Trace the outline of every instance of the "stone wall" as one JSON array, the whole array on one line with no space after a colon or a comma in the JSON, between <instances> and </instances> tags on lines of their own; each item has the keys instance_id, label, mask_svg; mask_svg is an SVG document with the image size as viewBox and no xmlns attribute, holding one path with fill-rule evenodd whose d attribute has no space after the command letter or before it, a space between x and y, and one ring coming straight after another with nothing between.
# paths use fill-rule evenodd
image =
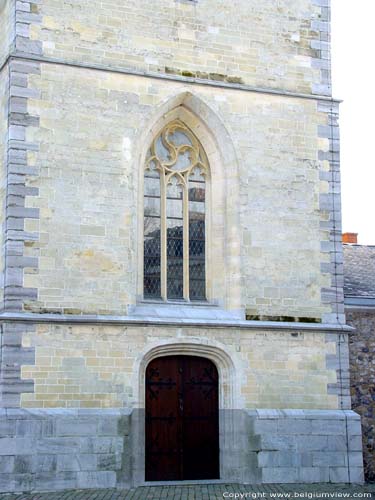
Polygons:
<instances>
[{"instance_id":1,"label":"stone wall","mask_svg":"<svg viewBox=\"0 0 375 500\"><path fill-rule=\"evenodd\" d=\"M8 122L8 109L9 93L8 89L9 85L8 68L4 67L0 72L0 229L0 300L1 306L3 301L4 273L4 243L5 221L5 205L6 183L7 157Z\"/></svg>"},{"instance_id":2,"label":"stone wall","mask_svg":"<svg viewBox=\"0 0 375 500\"><path fill-rule=\"evenodd\" d=\"M21 379L34 381L34 392L22 393L21 406L31 408L105 408L142 407L144 370L143 361L146 353L158 346L164 347L165 351L181 346L182 352L199 355L199 349L206 349L209 357L211 348L228 356L234 368L227 374L221 373L223 390L221 404L223 408L280 408L335 409L339 407L338 392L328 389L338 381L336 372L337 360L336 345L332 333L328 339L324 332L298 332L220 328L156 326L37 325L34 330L24 332L22 343L24 349L35 352L35 364L22 365Z\"/></svg>"},{"instance_id":3,"label":"stone wall","mask_svg":"<svg viewBox=\"0 0 375 500\"><path fill-rule=\"evenodd\" d=\"M0 70L4 63L7 58L13 47L14 40L15 34L15 4L16 0L0 0L0 34L1 32L0 41Z\"/></svg>"},{"instance_id":4,"label":"stone wall","mask_svg":"<svg viewBox=\"0 0 375 500\"><path fill-rule=\"evenodd\" d=\"M355 411L360 414L362 421L363 443L365 476L368 481L375 481L375 360L374 356L375 350L375 311L357 311L348 309L346 311L348 323L355 327L356 331L350 336L350 365L352 406Z\"/></svg>"},{"instance_id":5,"label":"stone wall","mask_svg":"<svg viewBox=\"0 0 375 500\"><path fill-rule=\"evenodd\" d=\"M318 86L321 92L321 59L328 59L328 6L320 0L280 0L277 5L271 0L263 1L261 5L255 0L240 0L230 5L224 0L212 0L184 2L173 0L132 0L123 5L114 0L108 0L104 3L97 1L86 1L68 3L43 0L34 7L35 21L40 22L33 27L31 38L41 43L40 51L47 57L88 64L92 63L104 66L195 77L237 83L245 83L261 87L269 87L309 93Z\"/></svg>"},{"instance_id":6,"label":"stone wall","mask_svg":"<svg viewBox=\"0 0 375 500\"><path fill-rule=\"evenodd\" d=\"M129 439L130 419L129 412L111 410L107 411L63 410L47 411L0 410L0 492L23 491L50 491L79 488L110 488L123 483L123 473L130 458L131 450Z\"/></svg>"},{"instance_id":7,"label":"stone wall","mask_svg":"<svg viewBox=\"0 0 375 500\"><path fill-rule=\"evenodd\" d=\"M329 116L317 109L317 103L312 100L195 86L188 89L182 83L153 80L147 78L66 67L53 64L41 64L41 75L29 75L29 113L40 118L40 127L28 127L27 138L39 150L28 153L29 163L39 168L39 178L26 178L26 185L39 189L39 197L26 199L28 209L39 210L40 220L29 219L25 223L26 232L39 234L39 241L28 245L26 255L38 264L25 270L24 287L38 291L38 300L26 301L25 308L34 312L126 314L139 295L139 263L136 256L141 255L142 236L138 231L143 208L139 206L142 172L141 157L149 145L145 131L157 128L159 116L179 102L192 112L189 124L203 142L210 136L212 197L209 206L212 244L208 245L212 267L212 298L228 309L247 309L249 315L307 317L319 321L332 310L322 300L322 294L331 284L329 257L321 241L329 246L329 233L320 227L327 212L319 210L321 198L328 192L327 175L320 180L320 173L329 175L329 162L318 159L318 151L329 149L329 139L318 139L318 128L327 126ZM241 286L233 286L231 279L241 276ZM227 159L229 147L233 149L232 159Z\"/></svg>"},{"instance_id":8,"label":"stone wall","mask_svg":"<svg viewBox=\"0 0 375 500\"><path fill-rule=\"evenodd\" d=\"M351 411L327 411L259 410L248 413L251 421L250 442L250 449L257 451L257 464L261 472L262 482L267 483L319 482L348 483L363 483L363 468L360 417Z\"/></svg>"},{"instance_id":9,"label":"stone wall","mask_svg":"<svg viewBox=\"0 0 375 500\"><path fill-rule=\"evenodd\" d=\"M73 314L126 314L142 296L141 232L142 158L164 112L179 104L196 115L189 122L201 141L206 136L211 170L208 226L213 230L208 234L209 300L249 318L335 323L344 321L342 307L340 245L336 243L340 228L337 104L320 98L330 94L329 51L329 4L321 0L280 1L276 10L273 2L239 1L235 8L222 1L186 2L164 0L152 9L154 16L143 16L150 7L148 0L124 6L112 1L85 9L85 3L63 4L51 0L2 3L4 12L13 5L10 21L17 35L11 65L11 101L9 170L12 184L12 200L7 200L6 288L6 309Z\"/></svg>"},{"instance_id":10,"label":"stone wall","mask_svg":"<svg viewBox=\"0 0 375 500\"><path fill-rule=\"evenodd\" d=\"M9 92L9 110L5 101L1 103L0 132L9 141L4 168L7 181L3 195L5 227L3 233L5 308L1 333L0 418L0 486L4 491L120 486L144 482L144 376L147 363L156 356L176 354L206 356L216 364L219 374L221 478L240 482L361 481L358 419L349 411L347 332L343 311L337 104L331 97L329 62L329 0L271 0L205 1L153 0L59 2L54 0L0 1L1 19L17 36L0 82ZM152 304L142 301L143 173L146 152L154 136L172 119L181 119L202 143L211 169L207 181L207 304Z\"/></svg>"},{"instance_id":11,"label":"stone wall","mask_svg":"<svg viewBox=\"0 0 375 500\"><path fill-rule=\"evenodd\" d=\"M142 484L144 480L144 412L125 410L0 410L0 492L42 491L56 491L64 489L127 487ZM265 482L269 483L362 482L362 460L359 416L350 411L272 410L243 411L223 410L220 414L221 430L220 459L221 479L228 481L254 484Z\"/></svg>"}]
</instances>

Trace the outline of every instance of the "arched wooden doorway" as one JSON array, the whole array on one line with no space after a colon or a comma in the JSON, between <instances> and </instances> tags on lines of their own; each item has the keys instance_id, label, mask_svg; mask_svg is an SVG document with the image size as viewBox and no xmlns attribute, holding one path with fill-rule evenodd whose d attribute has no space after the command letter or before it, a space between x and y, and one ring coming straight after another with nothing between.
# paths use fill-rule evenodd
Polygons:
<instances>
[{"instance_id":1,"label":"arched wooden doorway","mask_svg":"<svg viewBox=\"0 0 375 500\"><path fill-rule=\"evenodd\" d=\"M218 409L218 372L212 361L202 357L178 355L157 358L151 361L146 370L146 481L202 479L219 479L219 432Z\"/></svg>"}]
</instances>

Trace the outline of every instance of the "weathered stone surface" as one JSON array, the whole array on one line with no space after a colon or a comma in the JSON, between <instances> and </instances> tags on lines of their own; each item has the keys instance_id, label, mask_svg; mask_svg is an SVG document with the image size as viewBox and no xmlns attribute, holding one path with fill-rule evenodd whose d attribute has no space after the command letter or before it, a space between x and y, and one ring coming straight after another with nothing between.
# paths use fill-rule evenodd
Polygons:
<instances>
[{"instance_id":1,"label":"weathered stone surface","mask_svg":"<svg viewBox=\"0 0 375 500\"><path fill-rule=\"evenodd\" d=\"M124 412L108 410L84 412L83 410L13 410L0 410L0 429L7 437L0 437L0 483L4 491L16 491L33 489L44 490L50 489L55 490L74 487L87 488L94 486L99 488L116 486L116 473L123 468L123 441L124 437L121 433L120 421L128 416L130 412ZM109 422L113 421L114 425L106 427L107 437L96 437L96 429L101 421ZM72 428L77 422L87 426L77 425L74 437L70 437ZM132 450L128 449L124 453L130 454ZM131 459L125 462L130 467ZM92 437L88 437L88 428ZM88 424L95 425L95 429Z\"/></svg>"},{"instance_id":2,"label":"weathered stone surface","mask_svg":"<svg viewBox=\"0 0 375 500\"><path fill-rule=\"evenodd\" d=\"M75 4L69 9L61 5L58 10L52 2L40 2L35 13L19 11L17 21L24 24L33 23L34 38L41 41L44 55L54 58L60 57L74 62L121 68L195 78L236 83L248 83L258 87L291 88L310 93L313 85L324 94L328 93L329 76L321 70L326 62L323 56L328 53L327 30L326 8L311 2L298 2L292 5L284 0L276 10L271 2L260 6L253 0L237 3L228 16L228 5L222 0L172 2L157 6L150 0L143 0L131 6L115 4L105 8L97 1L93 12L81 11ZM261 38L272 41L272 51L266 46L259 47L251 45L251 40ZM269 58L277 60L280 66L271 72L267 62ZM233 52L236 46L236 64L231 63L224 56ZM310 58L320 64L317 71L305 62ZM143 18L142 31L139 30L139 18ZM78 40L79 44L74 52L71 47ZM304 30L300 29L302 18ZM296 57L296 50L300 53L300 57Z\"/></svg>"},{"instance_id":3,"label":"weathered stone surface","mask_svg":"<svg viewBox=\"0 0 375 500\"><path fill-rule=\"evenodd\" d=\"M15 458L11 455L7 456L6 455L4 456L0 456L0 474L9 473L13 472Z\"/></svg>"},{"instance_id":4,"label":"weathered stone surface","mask_svg":"<svg viewBox=\"0 0 375 500\"><path fill-rule=\"evenodd\" d=\"M173 108L190 109L195 117L189 125L202 134L202 143L211 135L218 149L207 147L213 178L212 242L211 261L224 273L212 273L210 296L230 309L252 316L303 318L334 323L342 320L341 271L333 265L327 270L324 252L330 253L330 264L340 259L338 237L340 222L339 177L336 151L338 146L337 103L285 96L285 92L302 92L310 97L316 87L329 94L329 8L309 2L281 2L277 10L271 2L260 8L256 0L240 1L230 16L221 14L229 8L224 1L174 3L155 9L162 17L146 16L142 34L138 28L138 19L150 8L149 0L141 0L131 10L115 5L110 16L100 3L88 13L74 5L57 9L53 2L17 2L14 20L21 35L16 37L15 51L58 59L59 64L45 64L16 57L9 62L11 76L9 157L22 150L22 166L9 170L8 183L24 188L37 186L41 195L24 206L8 207L8 231L19 232L35 241L40 230L44 238L37 246L26 240L28 257L40 259L24 272L25 284L16 297L7 289L6 307L43 312L111 313L126 314L140 296L135 276L142 244L138 237L137 199L140 153L148 147L137 131L151 129L150 116L162 116ZM223 86L210 87L193 84L195 77L201 81L239 86L247 83L257 87L255 93L244 87L242 92ZM269 53L269 43L253 49L248 42L259 35L272 37L276 52ZM98 64L103 71L97 73L79 66ZM212 22L206 21L214 3L216 14ZM321 231L320 223L331 224L330 231ZM99 173L102 190L95 190ZM229 64L228 54L234 54L235 63ZM27 294L26 289L37 290L37 296ZM142 73L153 74L159 78L144 78ZM225 51L217 60L218 45ZM72 52L72 37L79 44ZM221 203L216 203L216 193L221 193ZM39 143L50 146L39 151ZM183 78L190 79L189 91ZM282 34L274 27L283 25ZM79 137L74 131L79 122ZM321 249L316 245L323 238Z\"/></svg>"},{"instance_id":5,"label":"weathered stone surface","mask_svg":"<svg viewBox=\"0 0 375 500\"><path fill-rule=\"evenodd\" d=\"M37 325L35 332L26 332L23 336L23 343L29 345L30 353L35 348L35 365L22 367L23 379L38 381L33 394L22 394L22 407L70 408L72 404L83 408L105 408L128 407L139 404L143 397L139 383L133 374L137 369L138 353L147 350L148 341L154 334L154 326L147 326L51 325ZM224 338L222 328L207 328L202 325L199 329L199 339L192 348L186 348L184 352L193 354L212 345L220 344L235 366L241 366L243 376L236 378L230 374L229 384L238 384L244 395L234 404L252 408L271 408L281 401L283 407L337 409L337 391L332 395L327 393L327 387L331 380L336 380L336 370L326 366L326 352L338 352L336 345L337 335L327 340L325 332L307 333L303 336L292 337L292 332L278 332L264 329L257 331L227 327ZM280 416L276 411L274 419L262 419L254 423L257 429L269 430L266 434L286 440L290 431L297 432L303 424L307 434L312 434L312 423L302 424L298 419L280 420ZM193 330L189 327L164 326L158 334L159 345L167 348L179 334L179 342L189 344ZM95 425L89 422L87 429L80 419L76 425L89 435L94 432ZM115 424L103 421L96 431L101 436L107 436L105 428ZM309 444L313 443L317 434L324 428L324 424L314 423L314 432ZM338 432L344 424L334 423L331 432ZM77 430L73 427L63 430L74 435ZM300 391L296 394L294 385L298 383ZM311 365L306 359L314 359ZM104 345L106 356L102 357Z\"/></svg>"},{"instance_id":6,"label":"weathered stone surface","mask_svg":"<svg viewBox=\"0 0 375 500\"><path fill-rule=\"evenodd\" d=\"M375 364L374 360L375 344L375 312L369 311L358 311L347 310L348 323L357 329L350 337L350 363L351 385L351 395L353 408L361 417L362 424L363 442L364 470L366 479L370 481L375 481ZM356 429L357 437L353 437L349 445L354 447L358 450L360 448L359 429Z\"/></svg>"},{"instance_id":7,"label":"weathered stone surface","mask_svg":"<svg viewBox=\"0 0 375 500\"><path fill-rule=\"evenodd\" d=\"M108 488L115 487L116 483L116 473L113 471L102 471L92 472L77 472L77 484L78 488L90 488L94 487L98 488Z\"/></svg>"},{"instance_id":8,"label":"weathered stone surface","mask_svg":"<svg viewBox=\"0 0 375 500\"><path fill-rule=\"evenodd\" d=\"M120 484L143 481L137 467L144 467L144 448L137 446L133 448L130 440L125 439L125 432L135 439L138 426L144 426L144 412L134 411L130 420L130 412L122 410L20 410L0 410L0 422L10 422L13 435L0 439L0 474L3 482L8 479L4 491L13 491L21 488L54 489L58 490L69 487L88 488L94 486L100 488L113 487ZM350 419L356 421L356 417L352 412L334 411L287 410L231 411L221 410L221 421L230 423L228 429L224 426L221 431L233 437L233 424L238 432L236 444L226 442L229 446L223 467L224 479L232 480L235 476L252 483L263 481L274 483L281 482L323 482L343 477L344 469L360 481L362 453L344 449L337 450L337 440L347 436L330 435L333 424ZM106 425L107 436L88 436L83 426L78 425L75 437L63 437L58 434L71 433L71 424L89 422L98 426L102 421L113 422L113 426ZM253 425L267 422L278 423L283 422L284 435L268 434L269 425ZM258 453L249 453L249 442L258 438ZM311 435L312 425L319 422L322 435ZM132 425L121 425L122 420L130 421ZM314 445L306 445L310 437Z\"/></svg>"},{"instance_id":9,"label":"weathered stone surface","mask_svg":"<svg viewBox=\"0 0 375 500\"><path fill-rule=\"evenodd\" d=\"M345 469L348 478L348 471L361 482L359 471L362 461L361 452L348 451L348 444L356 435L356 427L350 427L346 424L359 421L358 416L351 411L310 411L274 410L274 414L263 411L258 411L249 412L249 416L252 421L251 433L258 433L251 437L252 441L258 436L259 440L257 459L257 465L262 472L263 480L271 483L296 481L295 477L306 482L327 482L335 478L339 480L343 478ZM269 433L277 422L283 430L283 435ZM310 434L313 428L316 434Z\"/></svg>"},{"instance_id":10,"label":"weathered stone surface","mask_svg":"<svg viewBox=\"0 0 375 500\"><path fill-rule=\"evenodd\" d=\"M0 69L10 52L12 48L12 43L14 24L14 6L12 2L2 1L0 4L0 32L2 35L0 41Z\"/></svg>"},{"instance_id":11,"label":"weathered stone surface","mask_svg":"<svg viewBox=\"0 0 375 500\"><path fill-rule=\"evenodd\" d=\"M88 419L80 419L80 421L69 419L62 419L57 421L56 426L56 432L58 436L95 436L97 433L97 429L98 425L97 421L91 421Z\"/></svg>"},{"instance_id":12,"label":"weathered stone surface","mask_svg":"<svg viewBox=\"0 0 375 500\"><path fill-rule=\"evenodd\" d=\"M325 483L329 482L329 472L331 469L324 467L303 467L299 469L299 480L308 483Z\"/></svg>"},{"instance_id":13,"label":"weathered stone surface","mask_svg":"<svg viewBox=\"0 0 375 500\"><path fill-rule=\"evenodd\" d=\"M298 331L290 322L344 324L342 281L338 114L337 103L321 97L330 94L329 9L327 0L270 1L238 0L236 7L223 0L150 2L91 2L89 7L48 0L17 0L0 18L0 61L14 51L0 76L0 109L1 214L0 269L4 269L4 308L32 320L36 313L62 323L19 324L12 330L14 317L3 325L0 405L6 409L1 441L3 457L11 456L12 473L3 465L0 482L12 490L106 487L144 481L144 371L150 356L171 354L211 356L220 371L222 474L232 481L327 481L341 473L342 464L353 467L353 477L359 477L358 423L336 408L350 408L346 333L326 335L325 328ZM175 324L165 325L166 304L142 305L144 323L122 324L120 319L134 311L142 296L142 190L144 156L156 132L171 118L183 121L201 142L209 164L206 229L208 318L219 323L189 327L183 320L197 320L199 306L170 303ZM79 323L87 315L120 317L119 324ZM224 324L227 318L236 319L258 320L257 329ZM106 408L137 408L131 411L108 414ZM343 435L348 428L350 448L349 463ZM249 416L241 408L265 408ZM282 328L261 326L260 321L277 323ZM21 405L31 412L8 411Z\"/></svg>"}]
</instances>

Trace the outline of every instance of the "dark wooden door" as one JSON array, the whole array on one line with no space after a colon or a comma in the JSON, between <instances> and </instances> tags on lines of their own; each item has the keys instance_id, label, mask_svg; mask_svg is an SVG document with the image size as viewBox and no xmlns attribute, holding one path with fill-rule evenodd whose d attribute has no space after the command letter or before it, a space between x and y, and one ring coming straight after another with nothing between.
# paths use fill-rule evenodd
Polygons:
<instances>
[{"instance_id":1,"label":"dark wooden door","mask_svg":"<svg viewBox=\"0 0 375 500\"><path fill-rule=\"evenodd\" d=\"M193 356L168 356L154 359L148 366L146 372L146 481L197 479L219 479L219 440L218 417L218 373L214 364L209 359Z\"/></svg>"}]
</instances>

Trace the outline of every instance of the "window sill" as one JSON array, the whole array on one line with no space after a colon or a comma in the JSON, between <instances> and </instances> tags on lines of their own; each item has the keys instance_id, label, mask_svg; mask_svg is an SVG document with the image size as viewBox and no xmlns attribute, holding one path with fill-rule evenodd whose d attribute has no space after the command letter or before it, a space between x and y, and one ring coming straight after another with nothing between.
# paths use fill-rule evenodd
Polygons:
<instances>
[{"instance_id":1,"label":"window sill","mask_svg":"<svg viewBox=\"0 0 375 500\"><path fill-rule=\"evenodd\" d=\"M170 299L165 301L160 299L142 299L137 302L137 304L144 305L150 305L148 304L156 305L185 306L199 306L214 307L218 307L218 305L214 303L210 302L206 300L200 301L188 301L181 299Z\"/></svg>"},{"instance_id":2,"label":"window sill","mask_svg":"<svg viewBox=\"0 0 375 500\"><path fill-rule=\"evenodd\" d=\"M220 320L225 321L232 320L244 320L244 315L243 311L228 311L217 305L205 301L203 302L169 301L141 300L129 312L129 316L133 317L152 318L188 319L193 320L197 319L202 320Z\"/></svg>"}]
</instances>

